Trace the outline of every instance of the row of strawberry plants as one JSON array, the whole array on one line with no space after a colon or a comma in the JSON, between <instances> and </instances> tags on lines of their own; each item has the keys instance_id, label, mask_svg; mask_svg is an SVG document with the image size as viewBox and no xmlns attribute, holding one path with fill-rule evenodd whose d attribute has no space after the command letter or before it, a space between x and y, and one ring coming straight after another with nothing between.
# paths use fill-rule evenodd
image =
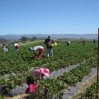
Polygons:
<instances>
[{"instance_id":1,"label":"row of strawberry plants","mask_svg":"<svg viewBox=\"0 0 99 99\"><path fill-rule=\"evenodd\" d=\"M17 72L21 71L21 67L24 71L26 70L32 66L41 66L41 65L49 63L49 65L51 65L50 63L53 63L54 65L54 61L57 61L56 65L60 63L61 65L59 66L64 66L77 63L79 59L79 61L80 61L84 59L86 57L84 56L89 57L88 55L90 54L87 53L87 49L90 47L87 48L87 45L84 50L85 51L81 51L83 47L79 45L80 46L75 45L75 44L69 47L68 47L64 45L59 44L59 46L57 46L54 48L55 52L54 50L55 54L54 57L48 59L45 57L44 59L40 60L35 60L37 59L32 60L31 58L31 54L33 53L29 53L28 50L28 46L24 46L24 47L22 46L21 50L17 52L14 52L13 49L9 48L12 50L10 50L11 52L4 54L6 53L2 53L1 56L0 63L1 73L6 73L8 72L9 74L9 71L13 71ZM90 52L89 49L88 51ZM79 50L80 48L80 52ZM93 53L92 51L91 53ZM57 67L58 69L58 66Z\"/></svg>"},{"instance_id":2,"label":"row of strawberry plants","mask_svg":"<svg viewBox=\"0 0 99 99\"><path fill-rule=\"evenodd\" d=\"M22 52L14 52L14 56L13 54L11 54L12 56L10 58L6 57L8 53L4 54L4 58L2 59L6 62L2 62L0 67L1 69L1 71L0 71L2 75L8 73L13 72L17 73L27 71L27 69L31 68L31 66L39 66L46 67L50 69L52 71L56 70L60 68L65 67L71 64L74 64L76 61L75 62L76 56L74 55L78 55L79 56L79 54L75 54L73 55L72 53L70 56L66 57L65 56L64 54L63 58L61 57L63 59L57 59L57 57L53 57L48 59L46 58L45 58L41 60L37 60L25 61L21 60L21 55L20 57L21 53ZM94 56L94 52L91 51L87 52L86 52L85 56L86 54L89 55L89 57L93 57ZM80 60L81 58L80 56L80 58L78 57ZM70 47L69 49L71 49ZM74 63L72 63L73 61ZM17 58L19 59L16 59ZM55 60L57 61L54 61Z\"/></svg>"},{"instance_id":3,"label":"row of strawberry plants","mask_svg":"<svg viewBox=\"0 0 99 99\"><path fill-rule=\"evenodd\" d=\"M84 64L82 64L78 67L74 69L67 73L64 73L64 75L60 77L59 78L63 80L68 84L74 86L72 85L76 85L77 82L82 80L82 78L86 75L87 75L91 72L91 68L96 67L96 62L94 58L93 60L91 60L88 62Z\"/></svg>"},{"instance_id":4,"label":"row of strawberry plants","mask_svg":"<svg viewBox=\"0 0 99 99\"><path fill-rule=\"evenodd\" d=\"M97 91L98 90L97 87L97 83L95 81L91 86L84 91L83 95L84 97L94 99L92 98L97 99L96 97Z\"/></svg>"},{"instance_id":5,"label":"row of strawberry plants","mask_svg":"<svg viewBox=\"0 0 99 99\"><path fill-rule=\"evenodd\" d=\"M55 65L56 63L57 69L59 66L57 66L57 64L59 64L60 62L60 69L62 65L63 66L66 66L64 67L71 65L71 64L75 64L79 62L81 62L86 59L87 59L96 55L96 52L92 49L89 48L94 48L92 44L88 43L90 44L86 45L85 49L84 46L78 45L80 44L76 45L75 44L69 47L65 46L67 45L61 45L60 43L58 47L57 45L54 49L54 57L48 58L50 59L46 58L45 58L42 60L36 61L38 60L34 60L34 67L36 65L40 65L41 66L42 65L43 67L43 64L48 64L46 66L50 67L49 68L54 64ZM82 50L83 49L85 50Z\"/></svg>"},{"instance_id":6,"label":"row of strawberry plants","mask_svg":"<svg viewBox=\"0 0 99 99\"><path fill-rule=\"evenodd\" d=\"M2 75L8 73L14 72L17 73L21 73L19 72L24 73L26 71L34 65L35 66L40 66L50 68L51 71L61 68L65 66L66 68L66 64L67 65L73 61L74 59L74 62L76 57L73 58L73 54L68 57L66 57L62 59L55 59L58 57L53 57L48 59L46 58L43 59L38 61L36 60L26 61L21 60L21 55L20 57L21 53L22 52L14 52L14 54L12 53L13 54L10 53L8 53L4 54L3 52L3 56L2 60L5 60L1 62L1 67L0 65L1 70L0 68L1 71L0 71ZM85 53L89 55L91 54L89 53L93 53L92 56L90 56L91 58L94 54L93 52L89 51L88 53ZM69 49L68 51L72 49L70 47L67 49ZM22 50L23 52L27 50ZM52 61L52 60L56 60L57 61ZM75 47L75 46L76 45L72 46ZM9 58L10 55L11 54L11 58L10 56ZM75 55L77 55L76 53ZM32 63L30 62L32 61ZM25 53L24 54L25 56ZM79 54L78 55L79 57Z\"/></svg>"},{"instance_id":7,"label":"row of strawberry plants","mask_svg":"<svg viewBox=\"0 0 99 99\"><path fill-rule=\"evenodd\" d=\"M48 92L56 96L57 97L59 97L57 96L61 94L62 96L61 90L65 89L63 88L68 88L68 84L70 86L75 86L77 82L80 82L84 76L88 75L91 71L91 68L95 67L96 65L95 66L96 62L95 60L97 59L91 59L88 63L82 64L78 67L74 69L67 73L64 73L63 76L59 76L58 78L52 79L47 79L44 81L39 81L44 84L43 85L46 87L46 85L49 91Z\"/></svg>"},{"instance_id":8,"label":"row of strawberry plants","mask_svg":"<svg viewBox=\"0 0 99 99\"><path fill-rule=\"evenodd\" d=\"M67 86L66 85L65 83L72 85L74 85L75 84L83 78L83 76L87 75L90 71L90 67L91 69L94 65L95 67L95 60L97 59L94 59L90 61L85 64L83 64L77 68L74 69L67 73L64 73L64 75L59 77L58 78L53 80L54 79L46 80L44 81L46 85L47 83L48 87L49 85L51 89L50 89L53 93L54 91L57 92L54 90L58 90L56 91L60 90L57 88L61 88L61 84L60 86L58 83L60 83L62 84L62 86ZM10 89L17 87L15 86L20 85L25 82L26 84L26 79L29 73L27 72L23 73L21 73L17 75L11 75L7 78L2 78L0 81L0 85L6 85L7 87L7 89L12 90ZM55 89L52 87L53 85L55 88ZM56 82L57 82L57 84L55 84ZM23 75L25 76L22 76Z\"/></svg>"},{"instance_id":9,"label":"row of strawberry plants","mask_svg":"<svg viewBox=\"0 0 99 99\"><path fill-rule=\"evenodd\" d=\"M66 59L65 58L69 60L70 62L70 64L72 60L75 59L75 56L71 58L71 56L74 54L69 55L68 58L69 56L71 60L70 61L67 57L63 58L61 57L64 57L64 55L62 56L60 56L60 53L58 53L54 56L56 57L48 58L50 59L45 58L41 60L33 60L27 61L29 60L25 61L27 60L22 60L22 56L23 54L25 58L29 56L29 58L31 54L28 52L28 48L26 45L24 48L17 52L14 52L12 48L11 51L12 49L12 53L4 53L3 52L0 66L1 70L1 74L4 75L4 74L14 72L18 75L19 74L23 74L24 76L25 71L26 71L34 65L35 66L41 66L42 63L42 67L45 67L50 68L51 71L55 70L62 67L62 66L66 66L68 62L62 59ZM72 48L70 47L65 46L60 44L58 45L60 46L56 46L55 49L57 49L58 52L60 50L57 48L61 48L63 46L64 48L63 55L66 51L67 52L70 50L75 48L76 49L80 49L80 50L85 46L82 47L82 46L78 44L78 46L74 45L76 44L72 45ZM92 48L92 45L91 44L88 44L88 45L88 49L86 44L86 47L90 53L94 53L90 51L90 47L89 45L91 45ZM79 50L75 51L77 50L71 50L73 51L69 52L69 54L72 53L76 52ZM83 51L81 51L84 55L85 50ZM68 50L65 50L65 48L68 48ZM58 60L57 57L58 56L60 57ZM48 65L43 65L43 64L47 64ZM21 78L23 77L19 77L17 78ZM91 57L94 55L92 54L93 55L89 57ZM88 53L87 51L86 53ZM75 55L77 55L76 53ZM56 65L55 63L56 61ZM80 48L81 46L81 49ZM79 57L79 54L78 55Z\"/></svg>"}]
</instances>

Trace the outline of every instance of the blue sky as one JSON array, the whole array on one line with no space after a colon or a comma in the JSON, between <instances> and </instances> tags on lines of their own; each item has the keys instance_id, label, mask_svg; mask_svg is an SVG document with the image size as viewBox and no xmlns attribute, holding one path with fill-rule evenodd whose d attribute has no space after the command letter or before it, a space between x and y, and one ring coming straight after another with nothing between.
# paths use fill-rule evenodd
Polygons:
<instances>
[{"instance_id":1,"label":"blue sky","mask_svg":"<svg viewBox=\"0 0 99 99\"><path fill-rule=\"evenodd\" d=\"M65 34L88 34L90 33L95 34L97 33L97 29L99 26L99 0L0 0L0 34L40 34L40 33L43 34Z\"/></svg>"}]
</instances>

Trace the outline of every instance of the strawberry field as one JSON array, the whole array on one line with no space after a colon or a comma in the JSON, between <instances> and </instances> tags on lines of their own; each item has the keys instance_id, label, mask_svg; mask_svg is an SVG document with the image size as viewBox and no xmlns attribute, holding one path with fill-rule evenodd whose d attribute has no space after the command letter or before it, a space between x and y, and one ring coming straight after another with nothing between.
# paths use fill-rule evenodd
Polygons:
<instances>
[{"instance_id":1,"label":"strawberry field","mask_svg":"<svg viewBox=\"0 0 99 99\"><path fill-rule=\"evenodd\" d=\"M91 41L87 41L86 45L83 45L81 41L71 41L71 45L69 46L67 46L65 41L61 40L57 40L58 45L53 47L54 56L48 58L47 56L46 58L46 48L42 59L38 60L39 59L34 58L33 52L31 52L27 49L31 46L32 47L36 45L41 45L45 47L45 46L43 42L38 42L33 44L31 43L27 45L27 44L21 46L20 50L16 51L13 50L13 46L11 45L9 45L9 52L7 53L3 53L2 49L0 49L0 84L1 86L5 85L6 86L4 91L3 94L8 93L9 93L10 90L14 89L18 86L22 86L25 83L27 83L27 77L31 76L30 75L30 69L36 67L45 67L50 69L50 72L51 74L49 78L45 78L45 80L43 80L37 81L43 85L43 88L37 90L40 95L39 96L38 94L38 99L40 99L39 97L43 97L44 95L45 94L46 99L51 99L52 96L57 97L57 99L64 99L66 98L63 98L64 91L65 90L69 88L71 86L75 87L78 82L81 82L82 79L90 73L93 68L96 68L97 62L97 52L96 47L98 46ZM42 92L40 93L43 89L46 90L46 94ZM20 94L22 93L21 91Z\"/></svg>"}]
</instances>

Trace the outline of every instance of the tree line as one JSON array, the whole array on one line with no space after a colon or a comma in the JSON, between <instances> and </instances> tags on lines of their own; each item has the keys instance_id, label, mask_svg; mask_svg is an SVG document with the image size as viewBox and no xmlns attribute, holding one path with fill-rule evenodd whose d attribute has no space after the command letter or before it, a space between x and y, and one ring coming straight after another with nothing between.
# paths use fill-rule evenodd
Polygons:
<instances>
[{"instance_id":1,"label":"tree line","mask_svg":"<svg viewBox=\"0 0 99 99\"><path fill-rule=\"evenodd\" d=\"M12 40L14 41L12 42L19 41L25 42L29 40L31 41L35 41L37 38L38 37L34 36L31 38L24 36L23 36L18 40ZM7 43L12 41L4 38L0 38L0 43Z\"/></svg>"}]
</instances>

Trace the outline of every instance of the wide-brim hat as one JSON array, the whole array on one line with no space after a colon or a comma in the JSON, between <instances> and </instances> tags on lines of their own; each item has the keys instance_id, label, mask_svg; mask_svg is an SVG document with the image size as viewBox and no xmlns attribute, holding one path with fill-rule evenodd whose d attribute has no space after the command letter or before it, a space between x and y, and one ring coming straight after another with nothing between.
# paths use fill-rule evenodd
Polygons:
<instances>
[{"instance_id":1,"label":"wide-brim hat","mask_svg":"<svg viewBox=\"0 0 99 99\"><path fill-rule=\"evenodd\" d=\"M50 73L49 69L45 68L40 68L41 73L45 74L43 75L49 77Z\"/></svg>"},{"instance_id":2,"label":"wide-brim hat","mask_svg":"<svg viewBox=\"0 0 99 99\"><path fill-rule=\"evenodd\" d=\"M40 68L34 71L34 75L39 76L41 73L45 76L49 77L50 73L49 69L45 68Z\"/></svg>"}]
</instances>

